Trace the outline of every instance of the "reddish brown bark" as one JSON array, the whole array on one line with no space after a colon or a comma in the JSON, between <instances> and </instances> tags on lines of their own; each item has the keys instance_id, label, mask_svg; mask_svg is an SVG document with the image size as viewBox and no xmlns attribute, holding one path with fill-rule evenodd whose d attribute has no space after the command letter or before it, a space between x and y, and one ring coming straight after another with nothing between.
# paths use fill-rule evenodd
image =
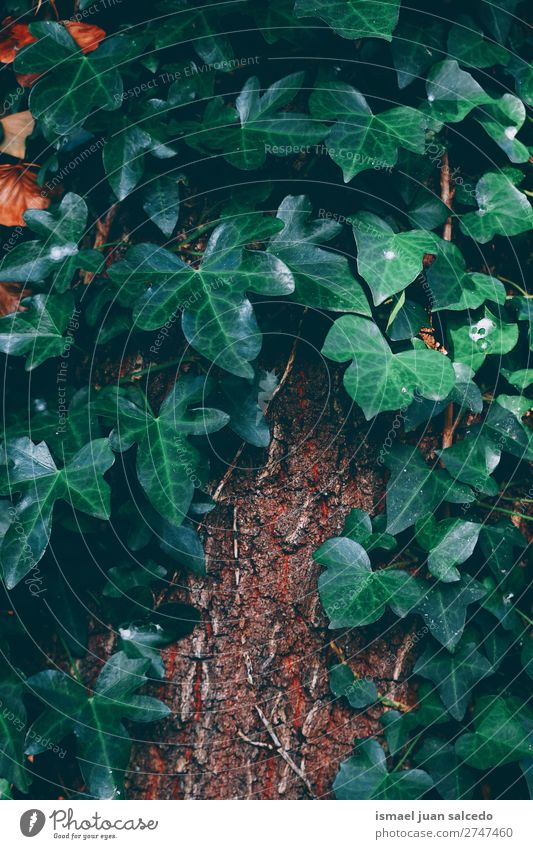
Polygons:
<instances>
[{"instance_id":1,"label":"reddish brown bark","mask_svg":"<svg viewBox=\"0 0 533 849\"><path fill-rule=\"evenodd\" d=\"M318 566L312 562L312 553L323 540L339 532L349 508L356 506L372 511L384 485L365 435L368 426L348 403L337 372L331 387L324 367L298 363L298 357L290 376L268 411L273 437L269 452L254 452L258 468L235 470L223 491L218 507L209 515L206 539L209 572L204 580L192 576L187 582L190 600L202 611L202 623L190 637L164 652L168 679L157 694L169 702L176 716L159 725L156 737L135 746L129 792L136 798L189 799L301 799L328 796L340 761L351 753L353 738L378 731L379 707L364 716L330 695L327 670L337 659L329 643L335 635L354 671L374 677L381 693L387 692L394 670L399 632L381 639L382 626L375 631L376 641L369 647L372 635L344 636L328 631L317 593ZM396 697L403 695L403 687L394 684ZM274 737L279 741L287 757L280 755Z\"/></svg>"}]
</instances>

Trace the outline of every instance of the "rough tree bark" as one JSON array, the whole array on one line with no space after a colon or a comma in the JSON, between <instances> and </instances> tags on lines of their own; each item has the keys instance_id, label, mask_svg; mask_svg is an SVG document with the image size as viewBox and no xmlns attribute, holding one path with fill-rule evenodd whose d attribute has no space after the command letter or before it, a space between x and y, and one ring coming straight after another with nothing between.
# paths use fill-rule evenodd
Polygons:
<instances>
[{"instance_id":1,"label":"rough tree bark","mask_svg":"<svg viewBox=\"0 0 533 849\"><path fill-rule=\"evenodd\" d=\"M304 355L296 360L287 381L272 403L268 416L273 436L269 452L245 451L221 494L217 508L209 516L205 536L208 565L207 578L190 577L187 596L201 611L202 623L191 636L165 651L167 679L156 694L169 702L176 716L160 724L152 738L136 743L129 782L129 796L140 798L185 799L302 799L328 796L340 761L351 753L354 736L367 736L379 729L379 707L362 716L331 695L327 671L342 650L356 673L373 676L381 693L406 700L406 684L392 680L405 674L397 660L402 633L393 626L365 630L364 637L328 631L317 593L318 567L311 555L322 541L340 531L346 514L354 505L373 512L382 494L383 482L372 446L372 430L350 404L342 388L341 375Z\"/></svg>"}]
</instances>

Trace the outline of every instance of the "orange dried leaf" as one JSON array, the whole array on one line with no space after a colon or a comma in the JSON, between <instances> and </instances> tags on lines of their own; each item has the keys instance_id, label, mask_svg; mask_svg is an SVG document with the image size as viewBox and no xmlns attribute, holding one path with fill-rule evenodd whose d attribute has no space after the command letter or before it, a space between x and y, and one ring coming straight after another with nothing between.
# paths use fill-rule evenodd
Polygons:
<instances>
[{"instance_id":1,"label":"orange dried leaf","mask_svg":"<svg viewBox=\"0 0 533 849\"><path fill-rule=\"evenodd\" d=\"M26 139L33 131L35 124L34 120L29 109L21 112L10 115L0 119L0 123L3 131L3 137L0 143L0 153L6 154L23 160L25 156Z\"/></svg>"},{"instance_id":2,"label":"orange dried leaf","mask_svg":"<svg viewBox=\"0 0 533 849\"><path fill-rule=\"evenodd\" d=\"M12 17L4 18L2 29L0 32L0 61L9 64L13 62L18 51L24 46L37 40L29 31L28 24L15 23Z\"/></svg>"},{"instance_id":3,"label":"orange dried leaf","mask_svg":"<svg viewBox=\"0 0 533 849\"><path fill-rule=\"evenodd\" d=\"M81 49L83 53L88 53L97 49L101 41L105 38L106 34L105 30L95 25L79 23L74 21L65 21L63 22L69 33Z\"/></svg>"},{"instance_id":4,"label":"orange dried leaf","mask_svg":"<svg viewBox=\"0 0 533 849\"><path fill-rule=\"evenodd\" d=\"M36 174L23 164L0 165L0 224L7 226L26 226L22 215L28 208L45 209L50 205L50 198L43 194L41 189L37 184Z\"/></svg>"},{"instance_id":5,"label":"orange dried leaf","mask_svg":"<svg viewBox=\"0 0 533 849\"><path fill-rule=\"evenodd\" d=\"M18 311L23 311L26 309L20 303L22 299L31 295L31 290L23 288L22 284L10 282L0 282L0 317Z\"/></svg>"}]
</instances>

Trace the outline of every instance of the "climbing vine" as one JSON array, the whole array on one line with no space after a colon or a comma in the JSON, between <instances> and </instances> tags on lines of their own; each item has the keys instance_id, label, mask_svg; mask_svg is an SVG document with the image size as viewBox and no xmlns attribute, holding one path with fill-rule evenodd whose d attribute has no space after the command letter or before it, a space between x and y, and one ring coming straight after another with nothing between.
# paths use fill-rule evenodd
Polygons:
<instances>
[{"instance_id":1,"label":"climbing vine","mask_svg":"<svg viewBox=\"0 0 533 849\"><path fill-rule=\"evenodd\" d=\"M6 0L1 33L0 317L4 418L1 455L0 788L2 798L19 797L122 798L137 723L162 721L171 711L152 694L166 676L161 650L194 631L201 614L174 594L186 572L205 574L202 526L226 471L224 446L268 448L268 403L283 403L283 377L262 369L261 349L280 329L280 310L294 318L293 332L315 346L332 369L342 369L344 390L364 417L386 490L371 515L347 503L344 529L323 543L313 556L321 568L318 589L338 662L329 670L332 699L347 700L355 711L380 711L381 734L356 740L354 754L340 765L333 789L340 799L478 798L483 795L525 797L532 775L530 684L533 669L527 551L531 493L527 479L533 452L530 430L531 297L525 281L532 261L531 107L533 103L532 42L521 0L400 4L400 0L244 0L217 2L153 0L149 7L114 0L36 3ZM405 642L395 648L395 677L385 686L360 672L346 635L386 639L398 619L405 620Z\"/></svg>"}]
</instances>

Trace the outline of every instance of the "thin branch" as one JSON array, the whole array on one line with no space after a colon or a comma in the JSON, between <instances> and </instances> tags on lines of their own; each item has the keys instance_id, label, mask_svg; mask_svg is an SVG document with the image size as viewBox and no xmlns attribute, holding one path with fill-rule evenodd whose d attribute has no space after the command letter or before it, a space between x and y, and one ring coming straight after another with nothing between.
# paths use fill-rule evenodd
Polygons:
<instances>
[{"instance_id":1,"label":"thin branch","mask_svg":"<svg viewBox=\"0 0 533 849\"><path fill-rule=\"evenodd\" d=\"M292 770L303 782L312 798L316 798L308 779L305 774L297 765L283 746L271 724L259 706L255 704L255 708L261 720L273 742L276 750L279 754L286 762Z\"/></svg>"}]
</instances>

